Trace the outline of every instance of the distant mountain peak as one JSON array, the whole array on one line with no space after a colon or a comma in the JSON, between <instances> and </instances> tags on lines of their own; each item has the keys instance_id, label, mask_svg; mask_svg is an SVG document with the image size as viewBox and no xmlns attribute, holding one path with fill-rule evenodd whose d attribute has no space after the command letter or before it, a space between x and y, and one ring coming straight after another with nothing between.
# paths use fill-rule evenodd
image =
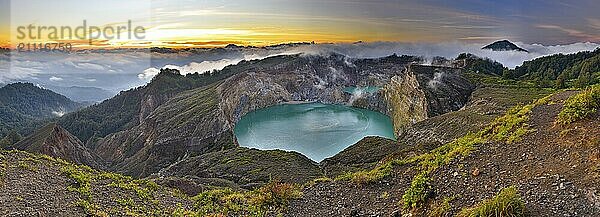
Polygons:
<instances>
[{"instance_id":1,"label":"distant mountain peak","mask_svg":"<svg viewBox=\"0 0 600 217\"><path fill-rule=\"evenodd\" d=\"M225 48L234 49L244 48L242 47L244 46L241 46L234 44L229 44L225 46Z\"/></svg>"},{"instance_id":2,"label":"distant mountain peak","mask_svg":"<svg viewBox=\"0 0 600 217\"><path fill-rule=\"evenodd\" d=\"M502 41L497 41L482 48L483 49L487 49L495 51L511 51L528 52L528 51L524 49L519 47L513 43L507 40L500 40Z\"/></svg>"}]
</instances>

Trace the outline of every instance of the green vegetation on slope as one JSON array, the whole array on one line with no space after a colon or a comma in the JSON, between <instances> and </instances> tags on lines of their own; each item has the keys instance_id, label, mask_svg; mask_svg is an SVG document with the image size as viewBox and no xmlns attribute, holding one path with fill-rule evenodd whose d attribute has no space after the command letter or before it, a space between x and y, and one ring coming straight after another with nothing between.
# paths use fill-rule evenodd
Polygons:
<instances>
[{"instance_id":1,"label":"green vegetation on slope","mask_svg":"<svg viewBox=\"0 0 600 217\"><path fill-rule=\"evenodd\" d=\"M100 138L112 133L136 126L139 122L142 106L142 101L148 97L154 97L153 103L157 103L161 100L167 100L176 95L184 91L206 86L225 79L240 72L269 67L288 61L291 58L287 57L272 57L264 60L248 61L242 61L236 65L227 66L222 70L206 72L204 73L200 72L192 74L180 75L179 71L170 69L164 69L145 86L123 91L114 97L97 104L73 113L67 114L59 120L59 125L66 129L85 143L91 138Z\"/></svg>"},{"instance_id":2,"label":"green vegetation on slope","mask_svg":"<svg viewBox=\"0 0 600 217\"><path fill-rule=\"evenodd\" d=\"M564 106L557 118L557 122L560 124L569 124L581 119L583 119L597 112L600 108L600 85L596 85L583 90L582 92L570 97L565 101Z\"/></svg>"},{"instance_id":3,"label":"green vegetation on slope","mask_svg":"<svg viewBox=\"0 0 600 217\"><path fill-rule=\"evenodd\" d=\"M463 209L457 216L464 217L495 217L499 216L504 217L516 217L525 216L525 204L518 193L518 190L513 186L503 189L493 198L484 201L472 208L467 209Z\"/></svg>"},{"instance_id":4,"label":"green vegetation on slope","mask_svg":"<svg viewBox=\"0 0 600 217\"><path fill-rule=\"evenodd\" d=\"M429 179L423 172L414 177L409 188L402 197L402 199L404 202L404 208L406 209L413 208L417 208L426 201L429 195L429 192L431 192L431 188L428 183Z\"/></svg>"},{"instance_id":5,"label":"green vegetation on slope","mask_svg":"<svg viewBox=\"0 0 600 217\"><path fill-rule=\"evenodd\" d=\"M562 72L557 79L557 85L562 84L559 82L563 82L561 79L561 75L563 78L570 79L568 78L576 79L572 85L576 87L581 88L588 86L588 85L600 83L600 51L595 56L587 59L576 64ZM568 84L564 86L569 86Z\"/></svg>"},{"instance_id":6,"label":"green vegetation on slope","mask_svg":"<svg viewBox=\"0 0 600 217\"><path fill-rule=\"evenodd\" d=\"M486 74L477 73L468 71L463 74L475 84L483 85L495 87L514 87L511 89L522 88L532 88L536 87L535 83L528 81L524 80L506 79L498 76ZM502 93L500 95L505 97L509 94ZM510 88L506 90L511 90Z\"/></svg>"},{"instance_id":7,"label":"green vegetation on slope","mask_svg":"<svg viewBox=\"0 0 600 217\"><path fill-rule=\"evenodd\" d=\"M175 94L182 91L196 87L199 78L195 76L182 76L176 71L164 70L158 75L146 86L121 92L116 96L99 104L94 105L77 112L65 115L58 123L85 143L89 139L93 137L102 137L114 132L137 125L139 118L142 100L147 96L153 94Z\"/></svg>"},{"instance_id":8,"label":"green vegetation on slope","mask_svg":"<svg viewBox=\"0 0 600 217\"><path fill-rule=\"evenodd\" d=\"M600 48L592 52L586 51L567 55L559 54L538 58L533 60L524 62L521 66L517 66L514 70L504 70L503 78L510 79L534 81L539 87L549 87L562 88L574 86L578 87L582 87L599 82L600 74Z\"/></svg>"},{"instance_id":9,"label":"green vegetation on slope","mask_svg":"<svg viewBox=\"0 0 600 217\"><path fill-rule=\"evenodd\" d=\"M529 87L533 86L541 88L547 88L551 87L559 89L574 87L582 88L594 84L600 83L600 48L592 52L586 51L567 55L559 54L537 58L530 61L525 61L522 65L512 69L506 68L501 64L492 60L478 57L472 54L461 54L455 59L459 61L464 61L464 69L468 77L475 77L471 74L477 74L476 78L486 84L497 84L513 86ZM496 76L501 75L502 79Z\"/></svg>"},{"instance_id":10,"label":"green vegetation on slope","mask_svg":"<svg viewBox=\"0 0 600 217\"><path fill-rule=\"evenodd\" d=\"M162 70L150 83L145 86L121 92L116 96L99 104L94 105L76 112L68 114L59 120L59 124L85 143L88 139L96 137L102 137L115 132L135 126L139 123L139 118L142 106L142 101L148 97L157 97L153 100L158 100L163 98L167 99L181 92L210 84L230 76L234 72L228 71L221 71L212 73L198 74L180 75L177 70Z\"/></svg>"},{"instance_id":11,"label":"green vegetation on slope","mask_svg":"<svg viewBox=\"0 0 600 217\"><path fill-rule=\"evenodd\" d=\"M495 61L488 58L481 58L469 53L462 53L455 59L464 61L465 65L464 66L465 72L471 73L484 74L499 76L507 69L500 63Z\"/></svg>"},{"instance_id":12,"label":"green vegetation on slope","mask_svg":"<svg viewBox=\"0 0 600 217\"><path fill-rule=\"evenodd\" d=\"M289 184L276 182L272 182L254 191L236 192L228 188L213 190L201 193L191 198L195 203L195 211L186 211L185 213L197 216L217 216L221 215L252 216L263 216L273 211L277 214L281 214L285 209L291 199L297 199L301 197L302 193L299 185Z\"/></svg>"},{"instance_id":13,"label":"green vegetation on slope","mask_svg":"<svg viewBox=\"0 0 600 217\"><path fill-rule=\"evenodd\" d=\"M40 126L45 120L57 117L62 113L66 112L70 112L78 109L81 105L68 99L64 96L60 95L49 90L43 89L30 83L13 83L0 88L0 138L5 137L9 131L16 130L22 133L22 131L28 132Z\"/></svg>"},{"instance_id":14,"label":"green vegetation on slope","mask_svg":"<svg viewBox=\"0 0 600 217\"><path fill-rule=\"evenodd\" d=\"M0 139L0 148L6 148L22 140L22 136L16 131L15 130L11 130L1 141Z\"/></svg>"}]
</instances>

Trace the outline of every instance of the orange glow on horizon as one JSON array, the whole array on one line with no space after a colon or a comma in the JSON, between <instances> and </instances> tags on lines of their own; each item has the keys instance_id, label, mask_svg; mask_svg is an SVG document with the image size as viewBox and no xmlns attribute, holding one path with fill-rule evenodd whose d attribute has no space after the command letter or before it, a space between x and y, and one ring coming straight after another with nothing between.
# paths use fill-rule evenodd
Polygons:
<instances>
[{"instance_id":1,"label":"orange glow on horizon","mask_svg":"<svg viewBox=\"0 0 600 217\"><path fill-rule=\"evenodd\" d=\"M305 29L290 29L268 28L209 28L205 29L191 28L166 28L154 27L146 30L146 37L143 39L113 39L109 40L103 39L97 39L91 40L71 39L57 39L53 40L45 39L17 39L16 29L12 29L12 32L8 35L0 35L0 47L4 47L16 49L18 45L22 43L26 44L53 43L71 43L74 50L83 49L107 49L130 48L142 48L159 47L180 49L187 48L213 48L224 47L230 44L234 44L240 46L250 46L261 47L280 44L305 42L326 43L351 43L359 41L367 42L382 41L416 41L420 40L409 35L402 37L396 35L381 33L380 34L369 32L356 32L352 34L346 34L347 30L339 29L335 32L330 32L321 30Z\"/></svg>"},{"instance_id":2,"label":"orange glow on horizon","mask_svg":"<svg viewBox=\"0 0 600 217\"><path fill-rule=\"evenodd\" d=\"M88 40L42 40L22 41L12 44L10 40L0 39L0 47L15 49L19 43L71 43L74 49L107 49L130 48L148 48L155 47L181 49L188 48L215 48L224 47L228 45L233 44L240 46L249 46L262 47L281 44L292 43L312 42L317 43L351 43L359 41L367 42L378 41L383 41L378 39L368 40L357 38L339 38L327 37L321 38L306 36L297 38L285 37L273 37L239 38L241 39L233 38L198 40L191 39L179 40L165 40L121 41L99 40L92 40L91 45ZM392 42L397 40L388 40Z\"/></svg>"}]
</instances>

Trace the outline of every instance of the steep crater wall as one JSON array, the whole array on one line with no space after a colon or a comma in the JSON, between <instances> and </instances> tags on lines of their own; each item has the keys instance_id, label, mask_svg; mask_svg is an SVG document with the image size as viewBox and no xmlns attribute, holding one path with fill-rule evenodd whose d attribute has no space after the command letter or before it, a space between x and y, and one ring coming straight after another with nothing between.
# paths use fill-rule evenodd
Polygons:
<instances>
[{"instance_id":1,"label":"steep crater wall","mask_svg":"<svg viewBox=\"0 0 600 217\"><path fill-rule=\"evenodd\" d=\"M461 109L467 102L475 87L469 80L462 76L461 69L441 66L433 66L412 64L407 66L405 73L399 76L394 76L389 83L382 89L383 99L387 105L387 109L386 113L392 118L397 136L401 135L407 127L425 119Z\"/></svg>"},{"instance_id":2,"label":"steep crater wall","mask_svg":"<svg viewBox=\"0 0 600 217\"><path fill-rule=\"evenodd\" d=\"M241 117L252 111L281 103L292 102L319 102L331 104L348 104L381 112L391 117L398 135L405 126L423 119L458 109L463 106L472 90L472 85L460 75L459 70L450 68L409 66L412 62L420 62L421 58L405 56L393 56L375 59L360 59L350 60L343 56L333 54L328 56L280 56L243 64L244 68L230 77L212 84L178 94L155 108L152 112L144 111L139 125L107 136L96 142L95 151L104 159L109 162L112 170L139 177L145 177L175 163L188 158L235 147L234 126ZM344 87L369 86L383 87L378 92L355 98L350 94L343 91ZM229 70L237 70L234 65ZM153 108L152 104L145 108Z\"/></svg>"}]
</instances>

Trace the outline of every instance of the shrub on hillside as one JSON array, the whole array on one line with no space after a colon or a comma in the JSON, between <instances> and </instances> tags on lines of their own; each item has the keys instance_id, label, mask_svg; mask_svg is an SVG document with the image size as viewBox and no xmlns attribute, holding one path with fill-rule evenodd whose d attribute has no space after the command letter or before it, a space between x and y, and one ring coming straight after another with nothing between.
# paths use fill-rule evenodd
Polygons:
<instances>
[{"instance_id":1,"label":"shrub on hillside","mask_svg":"<svg viewBox=\"0 0 600 217\"><path fill-rule=\"evenodd\" d=\"M421 173L414 177L409 188L402 197L404 209L414 208L412 209L417 208L424 204L428 198L431 192L431 188L428 183L430 179L424 175L426 174Z\"/></svg>"},{"instance_id":2,"label":"shrub on hillside","mask_svg":"<svg viewBox=\"0 0 600 217\"><path fill-rule=\"evenodd\" d=\"M203 192L191 199L195 201L195 209L198 215L203 216L219 216L223 215L227 216L232 214L239 215L262 216L270 211L274 211L280 214L288 205L289 201L300 198L303 195L299 186L295 184L282 183L277 181L273 181L268 184L260 188L253 191L241 192L228 189L219 189Z\"/></svg>"},{"instance_id":3,"label":"shrub on hillside","mask_svg":"<svg viewBox=\"0 0 600 217\"><path fill-rule=\"evenodd\" d=\"M576 95L572 96L566 100L564 106L562 110L559 114L556 121L560 124L569 124L581 119L583 119L597 112L600 107L600 85L596 85L589 88Z\"/></svg>"}]
</instances>

